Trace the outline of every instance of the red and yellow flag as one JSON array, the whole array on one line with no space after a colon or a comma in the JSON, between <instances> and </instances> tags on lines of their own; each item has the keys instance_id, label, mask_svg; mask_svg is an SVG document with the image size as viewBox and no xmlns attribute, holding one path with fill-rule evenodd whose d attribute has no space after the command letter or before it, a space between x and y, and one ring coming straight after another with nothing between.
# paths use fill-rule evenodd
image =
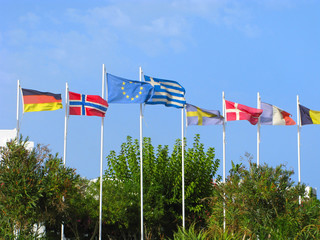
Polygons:
<instances>
[{"instance_id":1,"label":"red and yellow flag","mask_svg":"<svg viewBox=\"0 0 320 240\"><path fill-rule=\"evenodd\" d=\"M45 111L49 111L61 109L63 108L61 96L61 94L56 94L48 92L42 92L34 90L22 88L23 102L24 108L24 112Z\"/></svg>"}]
</instances>

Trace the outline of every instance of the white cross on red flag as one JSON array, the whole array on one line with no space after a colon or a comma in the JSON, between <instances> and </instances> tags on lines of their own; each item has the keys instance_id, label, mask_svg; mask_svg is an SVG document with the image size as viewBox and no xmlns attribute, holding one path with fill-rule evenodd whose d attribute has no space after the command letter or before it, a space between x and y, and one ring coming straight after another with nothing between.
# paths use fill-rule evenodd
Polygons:
<instances>
[{"instance_id":1,"label":"white cross on red flag","mask_svg":"<svg viewBox=\"0 0 320 240\"><path fill-rule=\"evenodd\" d=\"M252 125L256 125L258 122L259 116L262 114L263 110L261 109L252 108L244 105L225 100L226 114L226 121L246 120L248 120Z\"/></svg>"}]
</instances>

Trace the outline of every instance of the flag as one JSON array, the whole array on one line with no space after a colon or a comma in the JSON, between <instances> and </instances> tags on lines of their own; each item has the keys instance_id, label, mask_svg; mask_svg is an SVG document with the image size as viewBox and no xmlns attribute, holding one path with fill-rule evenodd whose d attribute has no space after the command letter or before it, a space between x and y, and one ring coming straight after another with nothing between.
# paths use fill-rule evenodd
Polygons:
<instances>
[{"instance_id":1,"label":"flag","mask_svg":"<svg viewBox=\"0 0 320 240\"><path fill-rule=\"evenodd\" d=\"M193 105L187 103L186 105L187 117L187 126L194 125L221 125L223 124L223 118L218 110L210 110L202 109Z\"/></svg>"},{"instance_id":2,"label":"flag","mask_svg":"<svg viewBox=\"0 0 320 240\"><path fill-rule=\"evenodd\" d=\"M147 101L152 96L153 92L153 86L148 83L143 82L139 81L130 80L118 77L107 73L108 103L143 103Z\"/></svg>"},{"instance_id":3,"label":"flag","mask_svg":"<svg viewBox=\"0 0 320 240\"><path fill-rule=\"evenodd\" d=\"M285 111L273 105L266 103L262 102L261 104L261 108L263 111L263 112L260 117L260 121L261 125L295 125L296 123L290 116L292 115Z\"/></svg>"},{"instance_id":4,"label":"flag","mask_svg":"<svg viewBox=\"0 0 320 240\"><path fill-rule=\"evenodd\" d=\"M301 125L314 124L320 124L320 111L317 111L311 110L299 104L300 113L301 121Z\"/></svg>"},{"instance_id":5,"label":"flag","mask_svg":"<svg viewBox=\"0 0 320 240\"><path fill-rule=\"evenodd\" d=\"M108 104L106 100L97 95L87 95L71 92L69 92L69 115L76 115L95 116L104 117L107 110Z\"/></svg>"},{"instance_id":6,"label":"flag","mask_svg":"<svg viewBox=\"0 0 320 240\"><path fill-rule=\"evenodd\" d=\"M49 92L42 92L34 90L22 88L23 104L24 108L24 112L46 111L58 110L63 108L61 96L61 94L56 94Z\"/></svg>"},{"instance_id":7,"label":"flag","mask_svg":"<svg viewBox=\"0 0 320 240\"><path fill-rule=\"evenodd\" d=\"M252 108L244 105L225 100L226 114L226 121L244 120L248 120L252 125L256 125L258 121L259 116L262 114L263 110L261 109Z\"/></svg>"},{"instance_id":8,"label":"flag","mask_svg":"<svg viewBox=\"0 0 320 240\"><path fill-rule=\"evenodd\" d=\"M147 102L147 104L163 104L168 107L170 107L183 108L186 102L184 97L185 93L185 89L177 82L169 80L167 80L159 79L147 76L144 76L146 82L150 83L154 88L154 93L152 97Z\"/></svg>"}]
</instances>

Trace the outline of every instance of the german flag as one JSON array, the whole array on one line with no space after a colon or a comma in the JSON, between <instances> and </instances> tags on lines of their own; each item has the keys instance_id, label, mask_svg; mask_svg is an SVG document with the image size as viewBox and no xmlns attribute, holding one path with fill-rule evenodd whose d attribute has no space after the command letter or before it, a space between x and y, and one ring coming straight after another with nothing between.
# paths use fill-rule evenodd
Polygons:
<instances>
[{"instance_id":1,"label":"german flag","mask_svg":"<svg viewBox=\"0 0 320 240\"><path fill-rule=\"evenodd\" d=\"M46 111L51 111L61 109L63 108L62 103L61 94L56 94L48 92L42 92L34 90L22 88L23 102L24 108L24 112Z\"/></svg>"}]
</instances>

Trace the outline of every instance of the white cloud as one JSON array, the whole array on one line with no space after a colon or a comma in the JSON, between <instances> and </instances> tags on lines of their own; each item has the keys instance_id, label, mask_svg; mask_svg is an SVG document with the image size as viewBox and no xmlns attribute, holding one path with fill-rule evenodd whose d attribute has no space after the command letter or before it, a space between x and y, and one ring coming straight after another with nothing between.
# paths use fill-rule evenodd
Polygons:
<instances>
[{"instance_id":1,"label":"white cloud","mask_svg":"<svg viewBox=\"0 0 320 240\"><path fill-rule=\"evenodd\" d=\"M188 25L185 19L181 17L160 17L153 20L147 25L143 25L141 28L142 32L146 34L154 34L158 36L171 37L176 37L183 36L187 31L187 25Z\"/></svg>"},{"instance_id":2,"label":"white cloud","mask_svg":"<svg viewBox=\"0 0 320 240\"><path fill-rule=\"evenodd\" d=\"M248 37L256 37L260 35L261 31L256 25L246 24L248 25L242 26L240 30L245 33Z\"/></svg>"},{"instance_id":3,"label":"white cloud","mask_svg":"<svg viewBox=\"0 0 320 240\"><path fill-rule=\"evenodd\" d=\"M179 45L179 49L175 49L181 52L183 41L182 39L186 40L190 32L190 27L185 18L178 13L172 13L173 8L168 8L168 5L163 2L147 3L139 1L122 4L117 2L116 5L111 5L98 8L94 8L83 11L68 8L67 15L71 22L85 26L86 32L98 37L102 34L105 38L110 39L116 44L120 44L118 40L132 44L141 49L148 54L154 54L163 52L163 50L173 49L174 47ZM180 38L180 44L169 44L170 41L177 42Z\"/></svg>"},{"instance_id":4,"label":"white cloud","mask_svg":"<svg viewBox=\"0 0 320 240\"><path fill-rule=\"evenodd\" d=\"M130 15L125 14L119 7L113 6L106 6L108 7L96 8L92 9L88 11L89 16L94 17L99 21L103 21L101 23L102 25L107 24L116 27L127 27L131 25L131 20L129 16Z\"/></svg>"},{"instance_id":5,"label":"white cloud","mask_svg":"<svg viewBox=\"0 0 320 240\"><path fill-rule=\"evenodd\" d=\"M253 37L259 35L260 31L258 26L253 23L254 13L249 10L248 5L245 5L239 1L233 0L205 0L201 1L193 0L176 0L172 5L176 10L181 12L182 15L186 15L190 17L194 17L200 19L209 23L214 26L225 26L230 29L234 29L243 33L249 37Z\"/></svg>"},{"instance_id":6,"label":"white cloud","mask_svg":"<svg viewBox=\"0 0 320 240\"><path fill-rule=\"evenodd\" d=\"M253 37L259 35L259 27L252 23L252 13L237 1L233 0L205 0L201 1L193 0L177 0L172 2L166 1L145 1L115 1L105 6L92 8L87 10L69 9L65 12L69 21L74 23L78 27L85 29L83 35L90 34L92 38L97 37L111 41L116 45L120 44L119 40L136 46L142 49L145 53L149 54L164 53L164 50L169 51L182 52L188 44L193 43L193 31L199 21L203 21L207 22L213 26L224 26L241 32L249 37Z\"/></svg>"},{"instance_id":7,"label":"white cloud","mask_svg":"<svg viewBox=\"0 0 320 240\"><path fill-rule=\"evenodd\" d=\"M87 26L88 27L105 26L120 27L127 27L131 25L131 21L129 15L126 15L119 7L115 6L107 6L105 7L99 7L86 10L88 11L83 12L79 10L75 9L68 9L66 13L69 18L70 16L70 20L73 21L81 23Z\"/></svg>"},{"instance_id":8,"label":"white cloud","mask_svg":"<svg viewBox=\"0 0 320 240\"><path fill-rule=\"evenodd\" d=\"M195 0L177 0L172 3L172 7L177 11L178 11L191 15L206 19L215 22L219 21L219 19L221 16L221 11L229 5L230 1L231 0L205 0L201 1Z\"/></svg>"},{"instance_id":9,"label":"white cloud","mask_svg":"<svg viewBox=\"0 0 320 240\"><path fill-rule=\"evenodd\" d=\"M28 41L27 34L27 32L25 30L17 28L18 29L13 29L5 33L5 39L7 44L8 42L8 45L22 45L20 44L24 43Z\"/></svg>"},{"instance_id":10,"label":"white cloud","mask_svg":"<svg viewBox=\"0 0 320 240\"><path fill-rule=\"evenodd\" d=\"M284 9L291 8L304 1L294 0L255 0L256 3L264 7L266 7L272 9L279 10Z\"/></svg>"},{"instance_id":11,"label":"white cloud","mask_svg":"<svg viewBox=\"0 0 320 240\"><path fill-rule=\"evenodd\" d=\"M70 58L70 54L78 54L77 49L91 54L103 48L110 51L122 49L124 45L139 48L145 53L153 55L164 54L168 51L180 52L185 50L189 44L196 44L197 37L194 33L198 25L204 22L213 28L218 27L226 27L231 31L237 31L249 37L255 37L262 33L259 26L255 24L255 13L252 9L257 6L261 6L258 0L252 0L245 2L234 0L190 0L156 1L137 0L137 1L110 1L104 6L85 9L75 8L66 9L58 15L53 15L49 13L37 14L29 12L18 20L23 22L29 27L33 27L32 32L20 26L2 34L2 41L9 45L21 45L26 52L28 47L35 48L37 44L43 44L46 53L51 52L50 58L61 60ZM296 0L280 0L279 5L286 7ZM277 5L275 0L262 0L263 4ZM43 26L41 19L48 22L48 27Z\"/></svg>"},{"instance_id":12,"label":"white cloud","mask_svg":"<svg viewBox=\"0 0 320 240\"><path fill-rule=\"evenodd\" d=\"M28 14L22 16L19 18L20 22L24 23L25 24L26 24L31 27L35 27L36 25L40 23L40 17L35 14L31 12L26 13Z\"/></svg>"},{"instance_id":13,"label":"white cloud","mask_svg":"<svg viewBox=\"0 0 320 240\"><path fill-rule=\"evenodd\" d=\"M169 42L169 46L173 49L174 49L175 52L181 52L186 50L186 48L184 44L183 44L181 40L172 40Z\"/></svg>"}]
</instances>

